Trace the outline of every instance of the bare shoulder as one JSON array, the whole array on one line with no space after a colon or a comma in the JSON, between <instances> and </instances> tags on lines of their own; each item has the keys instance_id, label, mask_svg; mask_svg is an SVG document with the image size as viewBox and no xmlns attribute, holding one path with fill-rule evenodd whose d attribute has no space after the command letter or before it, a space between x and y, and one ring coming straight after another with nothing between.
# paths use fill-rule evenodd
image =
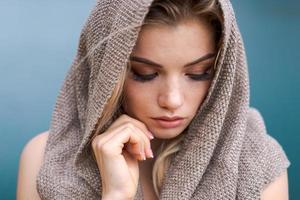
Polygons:
<instances>
[{"instance_id":1,"label":"bare shoulder","mask_svg":"<svg viewBox=\"0 0 300 200\"><path fill-rule=\"evenodd\" d=\"M48 136L48 130L35 136L28 141L24 147L21 153L19 161L18 181L17 186L17 200L30 199L38 200L40 199L36 189L36 177L42 163L43 157L44 152Z\"/></svg>"},{"instance_id":2,"label":"bare shoulder","mask_svg":"<svg viewBox=\"0 0 300 200\"><path fill-rule=\"evenodd\" d=\"M286 170L279 175L281 176L276 177L262 192L261 196L261 200L287 200L289 199L288 190L288 177L287 170Z\"/></svg>"}]
</instances>

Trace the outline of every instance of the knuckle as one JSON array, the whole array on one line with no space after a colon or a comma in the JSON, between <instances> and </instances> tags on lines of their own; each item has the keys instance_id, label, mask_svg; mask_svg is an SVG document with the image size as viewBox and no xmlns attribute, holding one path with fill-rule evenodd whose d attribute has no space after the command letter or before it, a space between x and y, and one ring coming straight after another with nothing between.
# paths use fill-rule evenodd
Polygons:
<instances>
[{"instance_id":1,"label":"knuckle","mask_svg":"<svg viewBox=\"0 0 300 200\"><path fill-rule=\"evenodd\" d=\"M139 120L138 120L134 118L132 118L133 122L139 127L145 130L147 130L147 128L145 124Z\"/></svg>"},{"instance_id":2,"label":"knuckle","mask_svg":"<svg viewBox=\"0 0 300 200\"><path fill-rule=\"evenodd\" d=\"M134 125L130 122L126 122L125 125L125 127L130 129L133 130L134 129Z\"/></svg>"},{"instance_id":3,"label":"knuckle","mask_svg":"<svg viewBox=\"0 0 300 200\"><path fill-rule=\"evenodd\" d=\"M102 145L99 147L99 149L102 153L107 155L107 153L108 155L111 149L107 143Z\"/></svg>"},{"instance_id":4,"label":"knuckle","mask_svg":"<svg viewBox=\"0 0 300 200\"><path fill-rule=\"evenodd\" d=\"M148 130L147 129L146 125L142 122L138 121L139 126L144 130Z\"/></svg>"},{"instance_id":5,"label":"knuckle","mask_svg":"<svg viewBox=\"0 0 300 200\"><path fill-rule=\"evenodd\" d=\"M121 119L125 119L123 120L128 119L129 116L126 114L122 114L119 118Z\"/></svg>"},{"instance_id":6,"label":"knuckle","mask_svg":"<svg viewBox=\"0 0 300 200\"><path fill-rule=\"evenodd\" d=\"M100 135L99 135L95 137L92 142L92 148L96 150L100 149L102 145L102 141L101 140L102 136Z\"/></svg>"},{"instance_id":7,"label":"knuckle","mask_svg":"<svg viewBox=\"0 0 300 200\"><path fill-rule=\"evenodd\" d=\"M92 141L92 148L95 149L97 148L97 145L98 141L96 136Z\"/></svg>"}]
</instances>

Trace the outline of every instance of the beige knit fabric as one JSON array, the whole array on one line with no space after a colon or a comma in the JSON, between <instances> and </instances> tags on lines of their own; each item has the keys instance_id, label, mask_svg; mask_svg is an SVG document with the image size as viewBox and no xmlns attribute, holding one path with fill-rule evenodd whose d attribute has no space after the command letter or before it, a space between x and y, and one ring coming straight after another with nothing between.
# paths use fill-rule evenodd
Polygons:
<instances>
[{"instance_id":1,"label":"beige knit fabric","mask_svg":"<svg viewBox=\"0 0 300 200\"><path fill-rule=\"evenodd\" d=\"M224 199L258 199L263 188L288 167L290 163L280 144L267 133L262 116L256 109L249 107L249 85L247 64L243 42L236 21L231 3L227 0L219 0L225 21L223 33L223 41L216 73L206 98L189 127L188 132L182 144L182 149L173 158L170 167L165 175L160 199L209 199L213 200ZM137 38L142 23L152 1L148 0L98 0L95 5L81 32L77 54L65 79L58 96L52 117L43 163L36 180L38 192L41 198L49 200L62 199L101 199L101 179L97 164L92 160L90 147L87 143L98 119L118 79L119 74L126 64ZM135 199L144 199L140 182Z\"/></svg>"}]
</instances>

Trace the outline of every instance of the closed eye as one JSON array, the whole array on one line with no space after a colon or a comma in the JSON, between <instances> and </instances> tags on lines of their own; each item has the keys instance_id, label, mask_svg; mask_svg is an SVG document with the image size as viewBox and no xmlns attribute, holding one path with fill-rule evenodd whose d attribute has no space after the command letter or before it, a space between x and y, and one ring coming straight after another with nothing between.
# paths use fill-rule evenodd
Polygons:
<instances>
[{"instance_id":1,"label":"closed eye","mask_svg":"<svg viewBox=\"0 0 300 200\"><path fill-rule=\"evenodd\" d=\"M191 79L196 81L200 81L209 80L213 77L213 73L212 71L213 67L211 66L207 68L207 70L202 73L187 73L186 75ZM154 80L158 75L158 72L150 74L141 74L137 72L132 69L131 68L132 75L134 80L141 82L145 82Z\"/></svg>"},{"instance_id":2,"label":"closed eye","mask_svg":"<svg viewBox=\"0 0 300 200\"><path fill-rule=\"evenodd\" d=\"M206 80L210 80L213 76L213 66L211 66L207 68L204 73L196 74L187 74L190 78L197 81Z\"/></svg>"}]
</instances>

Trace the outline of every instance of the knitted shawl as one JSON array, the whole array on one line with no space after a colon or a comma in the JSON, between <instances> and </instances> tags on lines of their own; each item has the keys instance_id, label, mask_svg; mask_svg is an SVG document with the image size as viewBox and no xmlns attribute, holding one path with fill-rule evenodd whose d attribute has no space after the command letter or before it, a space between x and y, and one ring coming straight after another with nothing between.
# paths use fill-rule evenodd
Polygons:
<instances>
[{"instance_id":1,"label":"knitted shawl","mask_svg":"<svg viewBox=\"0 0 300 200\"><path fill-rule=\"evenodd\" d=\"M208 199L212 200L225 199L259 199L261 191L278 176L289 167L290 163L284 151L279 143L267 133L264 121L258 110L249 106L249 88L248 69L244 46L231 3L227 0L218 0L224 19L224 26L222 32L222 43L215 74L206 97L189 126L186 134L181 144L181 149L171 160L170 166L166 171L159 199ZM81 32L77 52L58 94L51 121L48 140L46 144L43 163L36 179L37 189L41 199L53 200L58 199L101 199L101 179L99 170L91 154L91 146L89 142L98 120L118 81L119 75L126 65L135 43L142 24L153 0L97 0ZM135 199L143 199L143 193L139 179L138 187Z\"/></svg>"}]
</instances>

